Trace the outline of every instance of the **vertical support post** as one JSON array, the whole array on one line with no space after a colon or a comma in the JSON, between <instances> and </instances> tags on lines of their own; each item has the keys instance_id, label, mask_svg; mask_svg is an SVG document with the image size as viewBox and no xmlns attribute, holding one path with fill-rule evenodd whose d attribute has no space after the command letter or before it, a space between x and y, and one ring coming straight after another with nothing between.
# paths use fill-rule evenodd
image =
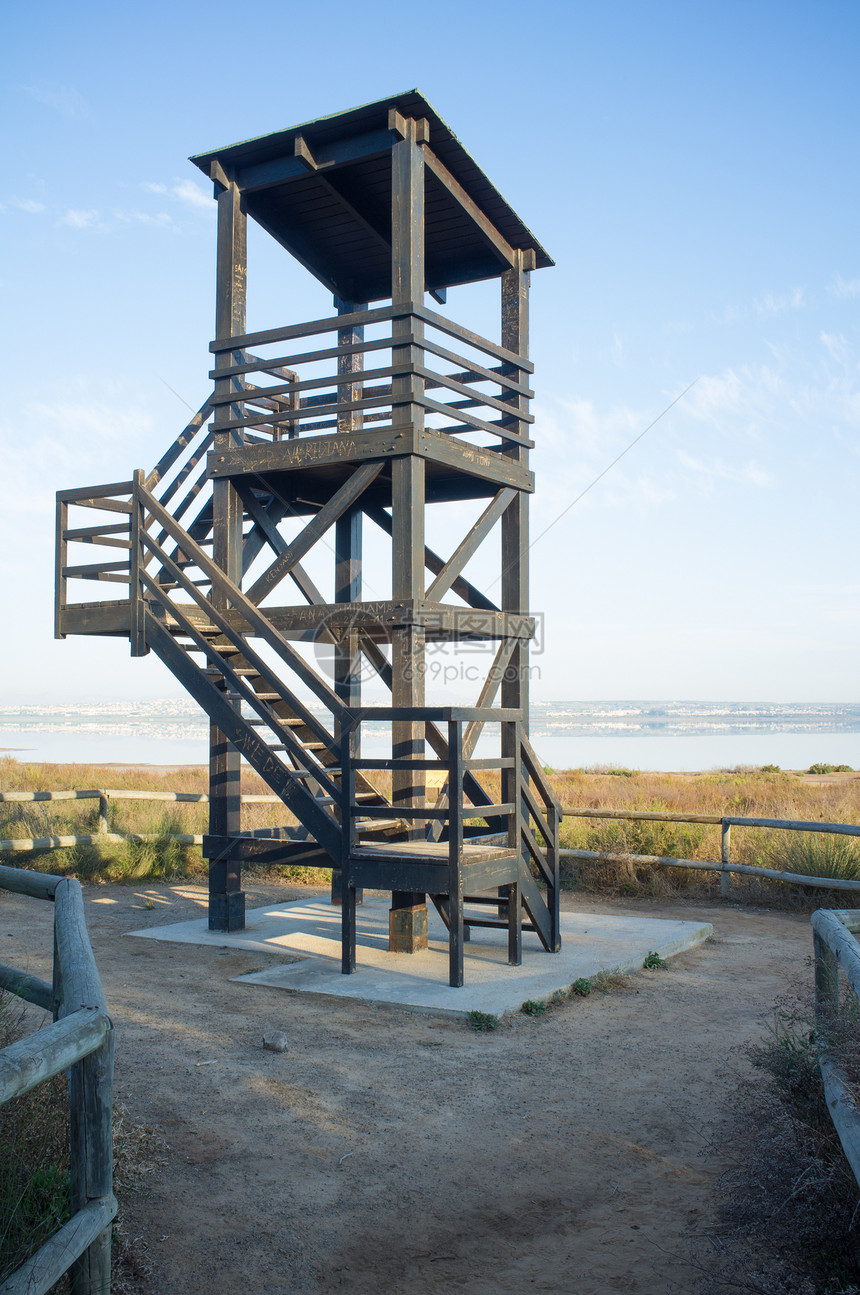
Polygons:
<instances>
[{"instance_id":1,"label":"vertical support post","mask_svg":"<svg viewBox=\"0 0 860 1295\"><path fill-rule=\"evenodd\" d=\"M424 597L424 531L425 486L424 460L412 452L392 459L392 597L402 616L392 632L392 706L411 708L425 704L425 631L411 621L411 603ZM396 307L424 301L424 158L418 135L426 139L426 130L414 120L400 118L395 125L399 137L392 147L392 305ZM392 378L392 422L411 452L424 426L423 395L423 382L415 372L423 353L413 342L421 337L421 322L407 314L392 323L392 365L404 371ZM397 929L396 948L410 952L426 945L426 905L423 893L395 891L392 896L392 913L408 909L414 918L390 919L390 933ZM392 728L393 756L397 759L420 758L424 750L424 726L415 720L395 721ZM400 770L392 774L393 804L417 808L424 806L424 773ZM409 831L414 839L424 834L420 826Z\"/></svg>"},{"instance_id":2,"label":"vertical support post","mask_svg":"<svg viewBox=\"0 0 860 1295\"><path fill-rule=\"evenodd\" d=\"M74 1214L91 1200L112 1196L113 1186L113 1146L112 1135L113 1079L115 1036L112 1028L100 1047L70 1070L71 1159L71 1209ZM71 1295L111 1295L111 1247L112 1229L109 1225L71 1266L69 1271Z\"/></svg>"},{"instance_id":3,"label":"vertical support post","mask_svg":"<svg viewBox=\"0 0 860 1295\"><path fill-rule=\"evenodd\" d=\"M335 602L341 604L356 604L361 600L362 577L362 509L356 507L349 510L335 523ZM343 703L349 708L358 708L361 704L361 661L358 632L350 627L334 645L334 688ZM343 874L332 870L331 901L335 905L341 902ZM354 892L356 904L363 904L363 890L358 889ZM357 756L361 751L357 746L353 755ZM354 739L357 744L359 739L356 732Z\"/></svg>"},{"instance_id":4,"label":"vertical support post","mask_svg":"<svg viewBox=\"0 0 860 1295\"><path fill-rule=\"evenodd\" d=\"M502 516L502 572L501 607L506 612L527 615L529 610L529 497L527 492L520 490ZM528 360L529 338L529 286L528 253L518 250L516 265L504 272L501 278L501 345ZM529 644L527 639L519 639L502 682L501 707L523 710L523 730L527 737L529 730ZM511 414L502 421L521 433L529 427L517 418L517 413L528 413L528 398L514 393L510 398ZM503 455L527 467L529 455L527 447L514 444L503 450ZM522 383L527 373L512 364L504 364L504 373Z\"/></svg>"},{"instance_id":5,"label":"vertical support post","mask_svg":"<svg viewBox=\"0 0 860 1295\"><path fill-rule=\"evenodd\" d=\"M364 354L361 350L338 356L338 377L353 378L364 370ZM349 433L359 430L363 421L361 411L347 410L337 415L337 429L339 433ZM364 326L352 325L337 331L338 347L359 345L364 342ZM359 380L338 383L338 403L346 404L360 399L364 384ZM366 310L368 304L345 301L335 296L334 305L340 315Z\"/></svg>"},{"instance_id":6,"label":"vertical support post","mask_svg":"<svg viewBox=\"0 0 860 1295\"><path fill-rule=\"evenodd\" d=\"M238 186L231 179L224 188L219 183L216 286L216 335L219 339L242 334L245 330L247 254L247 226ZM240 756L222 731L214 723L210 727L209 793L210 799L209 834L224 837L237 834L241 827ZM220 477L213 482L213 559L237 587L241 585L243 507L231 480ZM227 858L209 860L209 928L220 931L245 929L245 904L241 886L241 862ZM242 442L241 430L221 428L221 424L242 416L243 408L241 400L217 406L213 425L215 453ZM215 377L215 393L241 392L242 379ZM231 366L235 359L235 352L226 351L217 353L215 370ZM220 608L226 607L226 596L213 590L213 602Z\"/></svg>"},{"instance_id":7,"label":"vertical support post","mask_svg":"<svg viewBox=\"0 0 860 1295\"><path fill-rule=\"evenodd\" d=\"M142 536L145 524L145 513L139 489L145 484L145 472L141 469L135 469L133 475L133 490L131 498L130 535L129 591L130 639L132 657L142 657L150 652L145 637L143 572L146 558Z\"/></svg>"},{"instance_id":8,"label":"vertical support post","mask_svg":"<svg viewBox=\"0 0 860 1295\"><path fill-rule=\"evenodd\" d=\"M107 834L109 825L108 822L108 798L105 791L99 790L98 830L99 834Z\"/></svg>"},{"instance_id":9,"label":"vertical support post","mask_svg":"<svg viewBox=\"0 0 860 1295\"><path fill-rule=\"evenodd\" d=\"M510 965L519 966L522 961L522 909L520 871L529 865L523 853L522 834L524 827L522 797L522 763L520 753L520 726L515 722L503 721L500 737L502 749L513 748L515 755L514 768L505 770L503 801L513 801L514 809L508 816L508 846L516 851L518 863L518 875L516 880L507 887L508 961Z\"/></svg>"},{"instance_id":10,"label":"vertical support post","mask_svg":"<svg viewBox=\"0 0 860 1295\"><path fill-rule=\"evenodd\" d=\"M357 757L358 747L358 729L356 724L350 719L338 721L338 739L342 755L342 771L340 792L342 832L340 882L342 957L342 974L352 974L356 968L356 911L357 895L352 868L352 862L356 839L355 812L355 782L354 761Z\"/></svg>"},{"instance_id":11,"label":"vertical support post","mask_svg":"<svg viewBox=\"0 0 860 1295\"><path fill-rule=\"evenodd\" d=\"M360 602L362 591L362 567L363 511L354 506L335 522L335 603L352 605ZM358 708L361 704L360 656L357 631L349 627L334 644L334 688L343 703L350 708ZM362 350L338 356L338 375L352 380L364 370L364 356ZM361 427L362 419L360 411L347 410L337 415L338 434L349 436ZM359 381L338 382L338 404L347 404L360 398L364 385ZM337 331L338 346L361 345L364 340L364 327L352 325ZM334 304L340 316L366 309L366 304L343 300L335 296ZM340 904L344 873L332 870L331 903ZM357 904L363 903L363 893L359 888L350 898ZM360 754L357 747L353 755Z\"/></svg>"},{"instance_id":12,"label":"vertical support post","mask_svg":"<svg viewBox=\"0 0 860 1295\"><path fill-rule=\"evenodd\" d=\"M68 544L66 537L68 526L68 503L58 498L56 502L55 567L55 603L54 638L64 639L64 616L67 600L67 580L65 574L68 558Z\"/></svg>"},{"instance_id":13,"label":"vertical support post","mask_svg":"<svg viewBox=\"0 0 860 1295\"><path fill-rule=\"evenodd\" d=\"M448 724L449 833L449 858L448 899L449 925L449 984L453 987L461 987L464 983L463 838L463 722L451 720Z\"/></svg>"},{"instance_id":14,"label":"vertical support post","mask_svg":"<svg viewBox=\"0 0 860 1295\"><path fill-rule=\"evenodd\" d=\"M546 819L551 838L546 842L546 855L547 863L553 879L552 885L548 887L547 901L550 913L551 933L551 951L559 952L561 948L560 917L560 897L559 814L555 803L551 799L546 807Z\"/></svg>"},{"instance_id":15,"label":"vertical support post","mask_svg":"<svg viewBox=\"0 0 860 1295\"><path fill-rule=\"evenodd\" d=\"M501 524L501 606L503 611L527 615L529 610L529 495L520 489L504 513ZM518 249L515 264L502 274L501 281L501 345L524 359L528 359L529 337L529 272L527 268L527 254ZM523 730L527 736L529 729L529 641L520 637L515 645L501 684L501 706L521 710ZM518 413L528 412L528 398L513 393L507 400L512 412L501 421L522 433L529 426L517 418ZM522 777L519 744L509 725L503 725L502 756L516 760L517 788ZM528 466L528 448L514 443L501 452L523 466ZM530 867L526 847L518 834L516 844L521 869ZM526 372L507 362L503 367L504 373L522 383ZM521 822L522 807L518 793L517 818Z\"/></svg>"},{"instance_id":16,"label":"vertical support post","mask_svg":"<svg viewBox=\"0 0 860 1295\"><path fill-rule=\"evenodd\" d=\"M731 834L731 824L723 820L721 824L721 862L723 866L720 874L721 895L724 899L730 897L731 889L731 874L726 867L730 862Z\"/></svg>"},{"instance_id":17,"label":"vertical support post","mask_svg":"<svg viewBox=\"0 0 860 1295\"><path fill-rule=\"evenodd\" d=\"M839 1002L839 966L837 957L824 939L815 930L814 934L815 980L815 1023L825 1028L833 1022L838 1012Z\"/></svg>"}]
</instances>

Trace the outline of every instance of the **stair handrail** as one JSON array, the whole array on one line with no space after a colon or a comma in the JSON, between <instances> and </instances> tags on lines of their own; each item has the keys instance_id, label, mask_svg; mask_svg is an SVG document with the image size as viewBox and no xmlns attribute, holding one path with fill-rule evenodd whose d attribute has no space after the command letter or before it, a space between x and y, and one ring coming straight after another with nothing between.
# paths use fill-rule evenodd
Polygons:
<instances>
[{"instance_id":1,"label":"stair handrail","mask_svg":"<svg viewBox=\"0 0 860 1295\"><path fill-rule=\"evenodd\" d=\"M223 595L253 631L274 650L323 703L336 719L346 709L334 690L309 667L263 612L232 582L208 554L198 546L143 484L136 481L134 488L137 496L151 517L143 524L147 538L143 542L150 548L160 547L149 533L147 527L150 520L156 519L181 549L211 582L213 588ZM207 611L211 604L201 595L207 604Z\"/></svg>"},{"instance_id":2,"label":"stair handrail","mask_svg":"<svg viewBox=\"0 0 860 1295\"><path fill-rule=\"evenodd\" d=\"M184 450L191 444L204 428L210 414L214 408L214 390L208 396L179 435L174 441L145 479L146 489L153 490L179 458Z\"/></svg>"}]
</instances>

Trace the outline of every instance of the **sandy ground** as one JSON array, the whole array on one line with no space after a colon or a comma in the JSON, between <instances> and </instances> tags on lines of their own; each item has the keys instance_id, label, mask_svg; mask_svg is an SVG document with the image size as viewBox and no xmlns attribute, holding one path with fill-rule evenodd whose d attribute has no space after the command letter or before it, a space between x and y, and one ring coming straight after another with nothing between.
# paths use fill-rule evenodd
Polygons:
<instances>
[{"instance_id":1,"label":"sandy ground","mask_svg":"<svg viewBox=\"0 0 860 1295\"><path fill-rule=\"evenodd\" d=\"M91 887L85 891L91 935L117 1031L117 1093L133 1119L160 1127L168 1143L167 1164L149 1179L149 1192L125 1199L124 1229L148 1248L156 1295L262 1295L267 1292L431 1295L460 1288L474 1295L536 1291L582 1294L692 1292L697 1274L685 1263L691 1241L713 1225L715 1184L723 1165L705 1150L715 1121L728 1111L744 1058L732 1050L763 1035L777 998L803 969L812 945L808 917L700 904L626 903L569 898L566 907L712 921L714 940L673 960L667 971L641 972L610 994L592 994L535 1019L518 1016L487 1035L446 1019L344 1002L325 1003L228 980L278 960L265 955L125 938L129 929L202 915L203 888L191 886ZM50 951L50 905L4 895L0 901L0 960L45 975ZM249 906L308 892L252 885ZM260 1037L274 1028L286 1031L290 1045L283 1055L263 1050Z\"/></svg>"}]
</instances>

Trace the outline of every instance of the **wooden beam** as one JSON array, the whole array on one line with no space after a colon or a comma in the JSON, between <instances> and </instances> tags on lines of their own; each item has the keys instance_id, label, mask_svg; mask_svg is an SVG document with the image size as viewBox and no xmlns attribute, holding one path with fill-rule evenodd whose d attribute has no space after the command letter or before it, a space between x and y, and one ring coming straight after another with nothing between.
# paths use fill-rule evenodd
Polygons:
<instances>
[{"instance_id":1,"label":"wooden beam","mask_svg":"<svg viewBox=\"0 0 860 1295\"><path fill-rule=\"evenodd\" d=\"M364 464L354 472L268 569L259 578L247 592L248 599L256 604L271 592L295 564L360 496L379 474L384 466L381 462Z\"/></svg>"},{"instance_id":2,"label":"wooden beam","mask_svg":"<svg viewBox=\"0 0 860 1295\"><path fill-rule=\"evenodd\" d=\"M439 573L436 579L427 590L425 596L428 601L440 601L451 587L466 565L518 492L510 488L505 488L498 493L472 527L469 532Z\"/></svg>"},{"instance_id":3,"label":"wooden beam","mask_svg":"<svg viewBox=\"0 0 860 1295\"><path fill-rule=\"evenodd\" d=\"M427 145L424 150L425 165L471 219L485 240L495 252L502 263L508 268L517 264L517 250L512 247L447 168Z\"/></svg>"},{"instance_id":4,"label":"wooden beam","mask_svg":"<svg viewBox=\"0 0 860 1295\"><path fill-rule=\"evenodd\" d=\"M336 168L361 160L368 160L388 153L392 146L391 133L386 130L377 130L330 143L315 145L313 153L314 169L318 172ZM292 157L288 156L240 168L236 171L236 181L242 193L251 193L300 178L308 173L309 168L302 152ZM307 143L303 140L305 147L309 150Z\"/></svg>"}]
</instances>

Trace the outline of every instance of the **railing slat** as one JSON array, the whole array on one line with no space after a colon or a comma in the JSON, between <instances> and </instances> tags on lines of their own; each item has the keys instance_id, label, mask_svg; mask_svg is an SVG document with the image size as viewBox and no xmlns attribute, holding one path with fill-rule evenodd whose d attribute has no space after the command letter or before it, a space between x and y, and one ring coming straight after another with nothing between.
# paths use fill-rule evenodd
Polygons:
<instances>
[{"instance_id":1,"label":"railing slat","mask_svg":"<svg viewBox=\"0 0 860 1295\"><path fill-rule=\"evenodd\" d=\"M70 1262L78 1258L107 1229L117 1212L117 1201L111 1193L107 1198L90 1201L80 1210L24 1264L0 1286L0 1295L45 1295L70 1266ZM106 1291L98 1295L107 1295Z\"/></svg>"},{"instance_id":2,"label":"railing slat","mask_svg":"<svg viewBox=\"0 0 860 1295\"><path fill-rule=\"evenodd\" d=\"M52 1011L54 1003L52 986L41 980L4 963L0 963L0 988L9 992L48 1011Z\"/></svg>"},{"instance_id":3,"label":"railing slat","mask_svg":"<svg viewBox=\"0 0 860 1295\"><path fill-rule=\"evenodd\" d=\"M83 1008L7 1047L0 1054L0 1104L23 1095L39 1084L66 1070L100 1047L111 1028L110 1020L102 1009Z\"/></svg>"},{"instance_id":4,"label":"railing slat","mask_svg":"<svg viewBox=\"0 0 860 1295\"><path fill-rule=\"evenodd\" d=\"M0 888L16 893L27 895L34 898L53 900L56 888L64 879L60 876L32 872L0 864Z\"/></svg>"}]
</instances>

